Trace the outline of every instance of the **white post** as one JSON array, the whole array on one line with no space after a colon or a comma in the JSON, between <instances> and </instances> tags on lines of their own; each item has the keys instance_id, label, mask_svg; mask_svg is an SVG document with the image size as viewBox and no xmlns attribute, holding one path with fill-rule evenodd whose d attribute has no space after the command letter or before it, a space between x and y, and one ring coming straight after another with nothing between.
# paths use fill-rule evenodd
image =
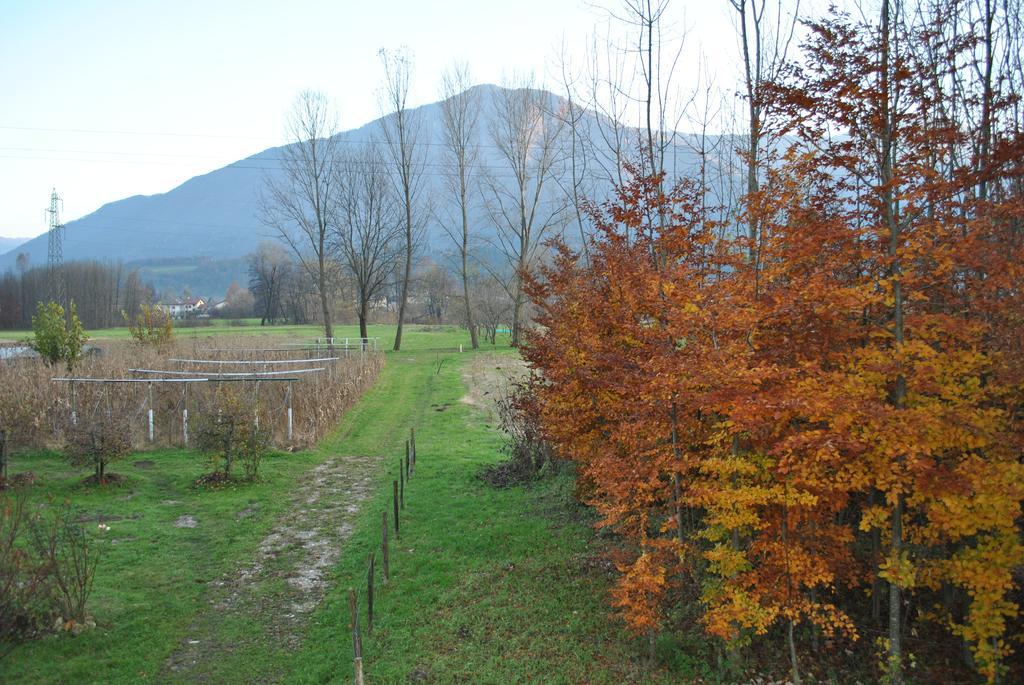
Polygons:
<instances>
[{"instance_id":1,"label":"white post","mask_svg":"<svg viewBox=\"0 0 1024 685\"><path fill-rule=\"evenodd\" d=\"M459 349L460 355L463 351L463 346L461 343L459 346Z\"/></svg>"},{"instance_id":2,"label":"white post","mask_svg":"<svg viewBox=\"0 0 1024 685\"><path fill-rule=\"evenodd\" d=\"M287 397L288 434L288 440L291 441L293 436L293 421L292 398L292 382L289 381L286 393Z\"/></svg>"},{"instance_id":3,"label":"white post","mask_svg":"<svg viewBox=\"0 0 1024 685\"><path fill-rule=\"evenodd\" d=\"M188 437L188 382L182 383L184 399L183 404L183 437L184 445L187 449L189 440Z\"/></svg>"},{"instance_id":4,"label":"white post","mask_svg":"<svg viewBox=\"0 0 1024 685\"><path fill-rule=\"evenodd\" d=\"M149 406L148 413L149 442L154 443L154 413L153 406L152 383L148 383L148 402Z\"/></svg>"}]
</instances>

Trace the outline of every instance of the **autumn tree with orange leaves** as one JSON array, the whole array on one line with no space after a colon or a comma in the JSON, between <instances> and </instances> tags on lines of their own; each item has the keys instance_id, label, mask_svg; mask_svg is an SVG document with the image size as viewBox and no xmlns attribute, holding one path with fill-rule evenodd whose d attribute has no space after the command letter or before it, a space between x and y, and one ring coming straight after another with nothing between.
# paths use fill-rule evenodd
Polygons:
<instances>
[{"instance_id":1,"label":"autumn tree with orange leaves","mask_svg":"<svg viewBox=\"0 0 1024 685\"><path fill-rule=\"evenodd\" d=\"M801 681L800 635L876 643L881 678L899 684L913 655L912 635L942 632L969 648L971 666L989 683L1005 678L1020 640L1021 503L1024 493L1021 368L1024 140L1018 127L997 125L1016 102L980 88L985 133L942 105L964 95L956 65L977 43L931 24L914 24L889 0L871 25L837 14L812 25L803 66L792 64L764 89L775 119L763 123L786 145L775 150L758 191L747 195L732 238L706 209L707 189L686 179L668 191L662 177L634 173L608 205L586 207L597 230L585 264L563 244L554 263L527 287L541 315L523 353L541 379L532 405L556 453L577 463L580 494L622 538L613 602L630 628L651 637L663 628L674 601L699 601L704 628L735 656L747 643L782 638L794 681ZM754 238L741 228L754 223L761 228Z\"/></svg>"}]
</instances>

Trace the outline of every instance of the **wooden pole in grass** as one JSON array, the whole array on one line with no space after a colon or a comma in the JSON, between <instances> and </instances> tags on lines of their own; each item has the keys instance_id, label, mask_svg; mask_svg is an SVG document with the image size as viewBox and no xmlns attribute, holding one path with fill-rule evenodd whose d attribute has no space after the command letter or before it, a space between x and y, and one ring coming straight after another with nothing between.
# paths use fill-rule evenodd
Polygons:
<instances>
[{"instance_id":1,"label":"wooden pole in grass","mask_svg":"<svg viewBox=\"0 0 1024 685\"><path fill-rule=\"evenodd\" d=\"M399 498L400 506L403 511L405 507L404 500L404 495L405 471L404 460L400 459L399 470L400 479L399 480Z\"/></svg>"},{"instance_id":2,"label":"wooden pole in grass","mask_svg":"<svg viewBox=\"0 0 1024 685\"><path fill-rule=\"evenodd\" d=\"M398 491L399 486L398 481L393 481L393 504L394 526L397 540L400 536L399 508Z\"/></svg>"},{"instance_id":3,"label":"wooden pole in grass","mask_svg":"<svg viewBox=\"0 0 1024 685\"><path fill-rule=\"evenodd\" d=\"M367 583L367 635L372 634L374 602L374 582L375 560L375 555L372 551L369 556Z\"/></svg>"},{"instance_id":4,"label":"wooden pole in grass","mask_svg":"<svg viewBox=\"0 0 1024 685\"><path fill-rule=\"evenodd\" d=\"M411 453L410 440L407 439L405 445L405 456L407 464L411 459Z\"/></svg>"},{"instance_id":5,"label":"wooden pole in grass","mask_svg":"<svg viewBox=\"0 0 1024 685\"><path fill-rule=\"evenodd\" d=\"M357 607L356 594L354 589L349 588L349 606L351 618L350 624L353 643L353 653L355 677L355 685L365 685L363 670L361 637L359 631L359 625Z\"/></svg>"},{"instance_id":6,"label":"wooden pole in grass","mask_svg":"<svg viewBox=\"0 0 1024 685\"><path fill-rule=\"evenodd\" d=\"M388 527L387 511L382 511L382 559L383 583L387 583L390 575L389 562Z\"/></svg>"},{"instance_id":7,"label":"wooden pole in grass","mask_svg":"<svg viewBox=\"0 0 1024 685\"><path fill-rule=\"evenodd\" d=\"M415 428L411 426L410 433L411 450L413 462L415 462L416 458L416 451Z\"/></svg>"}]
</instances>

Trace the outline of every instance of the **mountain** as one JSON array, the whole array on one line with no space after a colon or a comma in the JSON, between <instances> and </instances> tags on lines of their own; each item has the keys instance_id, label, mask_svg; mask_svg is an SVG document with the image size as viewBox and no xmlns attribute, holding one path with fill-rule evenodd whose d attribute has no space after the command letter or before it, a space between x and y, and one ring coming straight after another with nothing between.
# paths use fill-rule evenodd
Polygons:
<instances>
[{"instance_id":1,"label":"mountain","mask_svg":"<svg viewBox=\"0 0 1024 685\"><path fill-rule=\"evenodd\" d=\"M4 237L0 237L0 255L10 251L14 251L16 248L33 239L26 237L18 237L12 238Z\"/></svg>"},{"instance_id":2,"label":"mountain","mask_svg":"<svg viewBox=\"0 0 1024 685\"><path fill-rule=\"evenodd\" d=\"M153 271L164 275L163 285L173 288L194 287L190 281L212 264L223 270L216 282L245 281L243 257L262 241L273 238L273 230L261 224L258 214L258 197L266 178L280 174L281 148L271 148L211 172L192 178L164 194L131 197L104 205L95 212L66 224L63 252L65 260L92 259L123 262L127 265L177 264L179 268ZM416 108L428 134L424 137L426 194L433 208L433 219L425 226L425 252L437 256L449 250L451 244L437 219L454 215L443 181L442 111L439 102ZM498 120L493 102L499 86L475 86L482 106L478 130L480 141L479 168L490 170L497 184L509 183L509 169L488 133ZM0 255L0 272L13 268L18 253L27 252L32 265L46 264L48 237L44 234ZM379 121L373 121L363 127L337 134L347 145L380 140ZM479 236L494 235L493 222L480 201L470 214ZM600 121L595 113L586 112L579 128L594 141L604 140L596 132ZM694 163L693 148L682 143L669 153L682 168ZM592 168L607 171L609 161L615 158L606 149L596 155ZM609 182L590 182L588 194L600 197L607 193ZM566 101L552 93L542 93L552 110L564 108ZM554 183L549 184L549 192L561 192Z\"/></svg>"}]
</instances>

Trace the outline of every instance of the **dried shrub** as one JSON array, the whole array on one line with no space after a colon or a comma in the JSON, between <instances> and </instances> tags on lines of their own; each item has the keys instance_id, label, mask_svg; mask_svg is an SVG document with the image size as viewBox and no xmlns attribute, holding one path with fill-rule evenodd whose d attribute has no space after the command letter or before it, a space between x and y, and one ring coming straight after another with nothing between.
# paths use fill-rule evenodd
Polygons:
<instances>
[{"instance_id":1,"label":"dried shrub","mask_svg":"<svg viewBox=\"0 0 1024 685\"><path fill-rule=\"evenodd\" d=\"M85 611L92 590L99 552L76 519L68 501L51 502L44 508L30 509L25 491L14 491L0 496L0 658L22 640L37 636L55 627L76 631L94 624Z\"/></svg>"},{"instance_id":2,"label":"dried shrub","mask_svg":"<svg viewBox=\"0 0 1024 685\"><path fill-rule=\"evenodd\" d=\"M232 466L238 461L242 464L245 474L245 479L251 481L257 478L260 463L267 450L270 436L258 426L259 403L238 388L233 388L228 384L219 389L214 399L214 407L204 413L196 432L198 448L209 460L215 471L220 473L220 479L230 479Z\"/></svg>"},{"instance_id":3,"label":"dried shrub","mask_svg":"<svg viewBox=\"0 0 1024 685\"><path fill-rule=\"evenodd\" d=\"M543 437L534 407L536 396L532 389L538 380L531 375L522 380L511 382L499 395L496 405L501 427L507 436L503 451L510 457L505 461L484 471L482 475L484 480L497 487L506 487L534 480L553 460L551 448Z\"/></svg>"},{"instance_id":4,"label":"dried shrub","mask_svg":"<svg viewBox=\"0 0 1024 685\"><path fill-rule=\"evenodd\" d=\"M108 464L122 459L132 451L131 430L126 417L101 411L95 415L79 421L65 429L66 445L65 454L72 467L91 467L94 471L93 481L97 484L107 483L109 475L106 471Z\"/></svg>"},{"instance_id":5,"label":"dried shrub","mask_svg":"<svg viewBox=\"0 0 1024 685\"><path fill-rule=\"evenodd\" d=\"M64 447L73 414L81 418L97 412L108 412L127 419L134 448L180 446L185 444L184 409L189 409L190 446L194 446L195 428L209 409L217 410L214 400L219 383L167 384L154 383L151 389L144 383L110 385L80 382L53 382L54 370L39 358L0 359L0 387L18 389L14 392L0 392L0 429L7 429L10 451L16 461L19 452ZM336 426L342 414L372 385L383 365L383 354L373 352L351 354L335 362L320 362L310 365L326 367L321 373L297 374L295 382L230 383L257 397L260 427L268 433L272 445L282 449L299 449L316 443ZM269 361L299 358L318 353L301 350L275 351L283 346L279 338L267 337L254 347L252 337L217 336L213 351L209 341L176 340L164 346L140 345L125 341L102 341L102 353L82 358L75 370L78 377L123 378L135 376L129 368L181 370L182 365L168 360L175 358ZM154 415L154 440L149 442L147 413L151 392ZM287 413L289 386L293 411L293 432L289 440ZM209 371L218 369L217 363L189 366ZM272 352L252 351L258 345L276 349ZM223 371L240 371L240 367L224 366Z\"/></svg>"},{"instance_id":6,"label":"dried shrub","mask_svg":"<svg viewBox=\"0 0 1024 685\"><path fill-rule=\"evenodd\" d=\"M77 522L74 511L69 501L51 502L50 506L31 518L29 527L32 545L49 581L52 605L56 610L58 619L68 630L77 625L85 625L89 620L86 611L87 602L92 590L99 553L81 524Z\"/></svg>"}]
</instances>

